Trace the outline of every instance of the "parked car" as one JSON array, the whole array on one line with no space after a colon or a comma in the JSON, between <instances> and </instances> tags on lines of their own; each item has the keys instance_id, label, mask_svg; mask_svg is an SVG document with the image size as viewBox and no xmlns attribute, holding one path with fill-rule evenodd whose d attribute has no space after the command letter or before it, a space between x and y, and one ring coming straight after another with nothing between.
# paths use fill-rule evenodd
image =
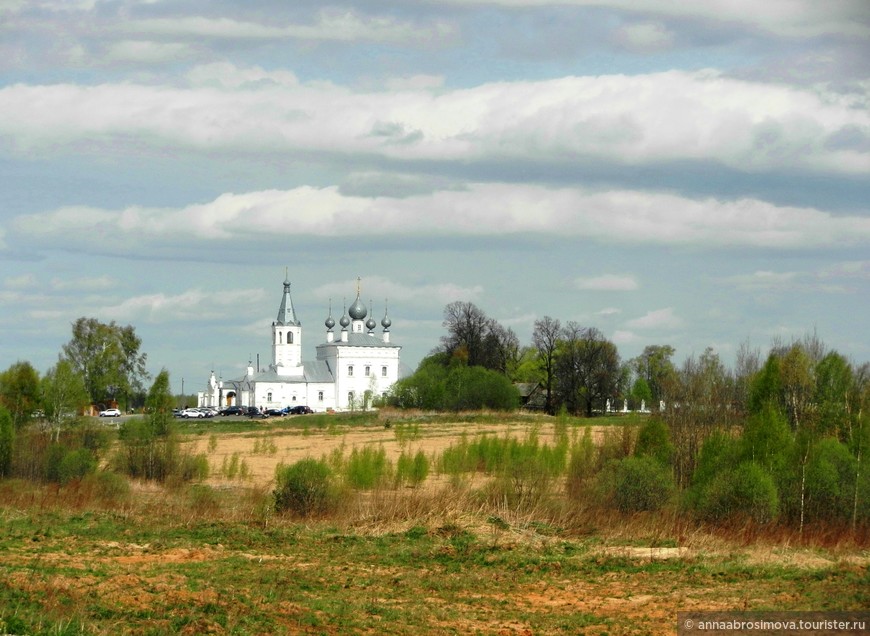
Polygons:
<instances>
[{"instance_id":1,"label":"parked car","mask_svg":"<svg viewBox=\"0 0 870 636\"><path fill-rule=\"evenodd\" d=\"M312 409L307 406L301 405L297 405L289 409L288 413L294 415L299 415L310 414L314 412Z\"/></svg>"},{"instance_id":2,"label":"parked car","mask_svg":"<svg viewBox=\"0 0 870 636\"><path fill-rule=\"evenodd\" d=\"M261 411L258 407L252 406L248 406L246 413L247 417L254 419L256 418L260 419L264 419L268 417L265 412Z\"/></svg>"},{"instance_id":3,"label":"parked car","mask_svg":"<svg viewBox=\"0 0 870 636\"><path fill-rule=\"evenodd\" d=\"M115 408L110 408L99 412L99 417L120 417L121 413L119 409Z\"/></svg>"},{"instance_id":4,"label":"parked car","mask_svg":"<svg viewBox=\"0 0 870 636\"><path fill-rule=\"evenodd\" d=\"M283 409L272 408L265 411L266 415L271 416L276 416L283 417L287 412Z\"/></svg>"},{"instance_id":5,"label":"parked car","mask_svg":"<svg viewBox=\"0 0 870 636\"><path fill-rule=\"evenodd\" d=\"M242 407L238 406L229 406L220 410L219 414L223 416L236 415L246 415L246 409Z\"/></svg>"},{"instance_id":6,"label":"parked car","mask_svg":"<svg viewBox=\"0 0 870 636\"><path fill-rule=\"evenodd\" d=\"M188 408L181 411L180 416L184 418L204 418L206 417L205 413L195 408Z\"/></svg>"}]
</instances>

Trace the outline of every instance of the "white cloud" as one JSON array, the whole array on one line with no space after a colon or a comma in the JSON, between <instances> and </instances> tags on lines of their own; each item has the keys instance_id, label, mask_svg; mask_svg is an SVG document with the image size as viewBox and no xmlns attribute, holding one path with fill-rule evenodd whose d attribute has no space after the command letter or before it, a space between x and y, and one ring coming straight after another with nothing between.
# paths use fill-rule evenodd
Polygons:
<instances>
[{"instance_id":1,"label":"white cloud","mask_svg":"<svg viewBox=\"0 0 870 636\"><path fill-rule=\"evenodd\" d=\"M731 285L740 290L749 291L774 290L780 290L793 288L799 276L797 272L785 272L757 271L750 274L743 274L731 276L722 279L725 283Z\"/></svg>"},{"instance_id":2,"label":"white cloud","mask_svg":"<svg viewBox=\"0 0 870 636\"><path fill-rule=\"evenodd\" d=\"M183 43L163 42L158 42L143 40L125 40L109 43L106 47L103 59L110 62L162 63L172 61L178 61L194 53L189 45Z\"/></svg>"},{"instance_id":3,"label":"white cloud","mask_svg":"<svg viewBox=\"0 0 870 636\"><path fill-rule=\"evenodd\" d=\"M870 261L846 261L824 269L820 273L820 278L841 278L870 280Z\"/></svg>"},{"instance_id":4,"label":"white cloud","mask_svg":"<svg viewBox=\"0 0 870 636\"><path fill-rule=\"evenodd\" d=\"M475 301L483 291L482 286L477 285L468 287L449 282L408 285L380 277L375 276L361 280L361 297L368 307L369 299L375 302L375 313L383 314L385 300L389 302L397 301L404 305L414 305L428 308L434 305L441 306L456 300ZM314 296L323 299L332 298L333 316L340 316L341 308L341 299L346 299L348 304L352 303L351 293L354 289L345 281L324 284L313 291Z\"/></svg>"},{"instance_id":5,"label":"white cloud","mask_svg":"<svg viewBox=\"0 0 870 636\"><path fill-rule=\"evenodd\" d=\"M569 77L537 82L505 82L434 92L426 85L397 91L360 92L326 82L299 84L291 74L211 65L188 74L198 83L188 88L124 83L85 87L66 84L43 86L11 85L0 90L0 134L22 151L56 153L66 149L94 153L93 138L101 139L100 154L116 144L136 143L158 148L238 151L249 153L319 151L349 155L373 155L402 160L537 161L560 163L594 159L619 165L705 159L741 171L796 169L852 175L870 172L870 153L860 145L828 143L847 132L870 137L870 111L853 107L856 97L730 79L712 71L677 71L633 76ZM404 132L401 145L391 136L371 134L387 125Z\"/></svg>"},{"instance_id":6,"label":"white cloud","mask_svg":"<svg viewBox=\"0 0 870 636\"><path fill-rule=\"evenodd\" d=\"M625 330L615 330L611 339L616 345L629 345L640 341L641 337L631 331Z\"/></svg>"},{"instance_id":7,"label":"white cloud","mask_svg":"<svg viewBox=\"0 0 870 636\"><path fill-rule=\"evenodd\" d=\"M660 23L636 23L620 27L614 34L614 38L618 44L627 49L638 52L654 52L664 50L672 47L675 35Z\"/></svg>"},{"instance_id":8,"label":"white cloud","mask_svg":"<svg viewBox=\"0 0 870 636\"><path fill-rule=\"evenodd\" d=\"M272 70L268 71L258 66L247 67L241 68L227 62L218 62L209 64L199 65L188 71L186 75L192 86L197 87L213 86L228 89L236 89L247 86L253 88L271 85L292 88L299 85L298 79L294 73L286 70Z\"/></svg>"},{"instance_id":9,"label":"white cloud","mask_svg":"<svg viewBox=\"0 0 870 636\"><path fill-rule=\"evenodd\" d=\"M125 21L122 28L130 33L189 38L247 39L264 40L292 39L334 41L367 41L401 43L436 41L452 36L454 28L443 20L429 25L421 25L387 16L361 16L352 11L335 9L323 9L311 24L264 24L221 17L215 18L199 16L180 16L169 18L142 19Z\"/></svg>"},{"instance_id":10,"label":"white cloud","mask_svg":"<svg viewBox=\"0 0 870 636\"><path fill-rule=\"evenodd\" d=\"M32 274L29 273L16 276L8 277L4 279L4 286L9 289L18 290L26 290L36 288L38 285L38 279Z\"/></svg>"},{"instance_id":11,"label":"white cloud","mask_svg":"<svg viewBox=\"0 0 870 636\"><path fill-rule=\"evenodd\" d=\"M639 286L635 278L630 275L602 275L602 276L586 278L579 278L575 280L575 287L580 290L605 291L630 291L637 290Z\"/></svg>"},{"instance_id":12,"label":"white cloud","mask_svg":"<svg viewBox=\"0 0 870 636\"><path fill-rule=\"evenodd\" d=\"M95 309L96 313L109 319L124 321L135 320L159 323L175 321L196 321L224 319L240 306L262 303L267 297L262 289L244 289L222 290L218 293L195 288L172 296L162 293L141 295L128 298L117 304Z\"/></svg>"},{"instance_id":13,"label":"white cloud","mask_svg":"<svg viewBox=\"0 0 870 636\"><path fill-rule=\"evenodd\" d=\"M427 236L433 239L460 236L513 236L531 234L567 236L625 244L697 245L796 248L866 245L870 240L870 218L832 214L809 208L780 207L758 200L725 201L688 199L674 195L637 191L596 192L580 188L551 188L512 184L473 184L464 190L448 190L398 197L343 196L336 186L320 188L305 186L289 190L273 190L221 195L212 201L179 208L149 208L136 206L117 211L78 206L16 217L6 228L16 243L46 247L85 248L103 253L143 253L184 236L189 249L215 240L264 245L290 237ZM578 280L580 288L631 290L637 286L632 277L624 275Z\"/></svg>"},{"instance_id":14,"label":"white cloud","mask_svg":"<svg viewBox=\"0 0 870 636\"><path fill-rule=\"evenodd\" d=\"M622 309L612 307L608 307L598 311L596 315L603 317L607 317L614 316L618 315L622 313Z\"/></svg>"},{"instance_id":15,"label":"white cloud","mask_svg":"<svg viewBox=\"0 0 870 636\"><path fill-rule=\"evenodd\" d=\"M647 312L644 316L627 321L625 325L633 329L675 329L683 326L684 322L681 318L676 315L672 307L660 309Z\"/></svg>"},{"instance_id":16,"label":"white cloud","mask_svg":"<svg viewBox=\"0 0 870 636\"><path fill-rule=\"evenodd\" d=\"M76 278L54 278L51 282L51 289L59 291L82 292L88 292L105 291L116 287L118 283L115 279L108 275L98 276L99 277L84 278L80 277Z\"/></svg>"},{"instance_id":17,"label":"white cloud","mask_svg":"<svg viewBox=\"0 0 870 636\"><path fill-rule=\"evenodd\" d=\"M812 37L824 35L845 35L866 37L869 33L867 4L862 0L830 0L824 3L813 0L767 0L763 3L752 0L707 0L703 2L676 2L672 0L649 0L639 3L635 0L442 0L451 4L464 5L496 5L521 8L547 6L579 6L600 7L672 18L697 18L742 24L787 37Z\"/></svg>"}]
</instances>

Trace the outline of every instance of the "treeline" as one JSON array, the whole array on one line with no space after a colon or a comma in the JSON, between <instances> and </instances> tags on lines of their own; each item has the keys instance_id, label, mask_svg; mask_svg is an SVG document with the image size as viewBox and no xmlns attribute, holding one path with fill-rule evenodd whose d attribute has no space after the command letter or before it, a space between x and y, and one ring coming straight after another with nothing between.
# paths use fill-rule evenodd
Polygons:
<instances>
[{"instance_id":1,"label":"treeline","mask_svg":"<svg viewBox=\"0 0 870 636\"><path fill-rule=\"evenodd\" d=\"M208 477L209 465L205 455L192 455L182 450L175 426L173 411L175 399L170 392L169 373L164 370L158 374L145 399L145 415L126 419L117 432L118 444L113 446L114 435L106 427L94 423L93 418L71 415L63 418L60 424L39 417L20 424L7 406L10 396L8 385L0 384L0 478L16 478L31 481L65 484L75 480L91 486L98 495L113 499L126 496L130 488L125 476L165 483L179 483Z\"/></svg>"},{"instance_id":2,"label":"treeline","mask_svg":"<svg viewBox=\"0 0 870 636\"><path fill-rule=\"evenodd\" d=\"M635 409L645 402L653 419L635 448L621 459L627 464L602 462L586 470L622 493L621 508L643 508L651 505L625 502L679 500L681 506L709 520L720 520L743 514L761 522L779 520L802 528L807 522L854 524L867 520L870 503L870 472L866 468L870 439L870 364L854 364L813 335L788 343L775 340L767 357L745 345L739 348L734 369L728 369L712 349L688 357L679 367L673 362L674 348L668 345L648 345L639 357L621 362L616 347L597 330L547 317L535 322L532 345L522 348L512 330L501 327L471 303L457 302L446 306L444 325L447 331L438 348L420 366L415 374L397 383L390 400L395 406L432 409L515 408L517 395L508 396L507 383L532 382L541 386L543 411L588 415L606 413L608 400L616 411L626 401ZM622 491L635 488L631 497Z\"/></svg>"}]
</instances>

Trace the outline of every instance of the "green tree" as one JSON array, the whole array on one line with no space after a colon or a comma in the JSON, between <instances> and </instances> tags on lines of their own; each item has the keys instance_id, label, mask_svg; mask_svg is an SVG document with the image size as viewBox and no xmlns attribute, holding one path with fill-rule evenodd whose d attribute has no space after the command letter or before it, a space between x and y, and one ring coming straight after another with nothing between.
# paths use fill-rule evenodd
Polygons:
<instances>
[{"instance_id":1,"label":"green tree","mask_svg":"<svg viewBox=\"0 0 870 636\"><path fill-rule=\"evenodd\" d=\"M129 393L142 389L142 383L149 377L145 367L147 355L140 352L141 342L132 326L119 326L113 321L107 324L101 322L96 319L81 317L72 325L72 339L63 346L63 355L72 365L76 372L80 374L92 403L103 403L107 400L116 400L123 395L126 399L129 407Z\"/></svg>"},{"instance_id":2,"label":"green tree","mask_svg":"<svg viewBox=\"0 0 870 636\"><path fill-rule=\"evenodd\" d=\"M457 364L452 366L448 371L444 393L445 401L441 408L454 411L467 410L490 409L499 410L512 410L517 408L519 404L519 393L507 377L498 372L480 367L469 367Z\"/></svg>"},{"instance_id":3,"label":"green tree","mask_svg":"<svg viewBox=\"0 0 870 636\"><path fill-rule=\"evenodd\" d=\"M630 395L634 403L637 405L644 403L651 407L653 397L652 392L647 381L644 377L638 376L632 385Z\"/></svg>"},{"instance_id":4,"label":"green tree","mask_svg":"<svg viewBox=\"0 0 870 636\"><path fill-rule=\"evenodd\" d=\"M174 421L173 411L175 400L171 392L170 383L170 376L168 370L162 369L158 374L148 392L146 403L147 416L156 435L165 436L171 432Z\"/></svg>"},{"instance_id":5,"label":"green tree","mask_svg":"<svg viewBox=\"0 0 870 636\"><path fill-rule=\"evenodd\" d=\"M0 374L0 401L8 410L12 417L15 428L20 431L30 420L34 411L38 409L40 405L39 374L28 361L19 361L11 365L7 370Z\"/></svg>"},{"instance_id":6,"label":"green tree","mask_svg":"<svg viewBox=\"0 0 870 636\"><path fill-rule=\"evenodd\" d=\"M9 411L2 405L0 405L0 477L7 477L11 474L13 454L15 439L15 429L13 419Z\"/></svg>"},{"instance_id":7,"label":"green tree","mask_svg":"<svg viewBox=\"0 0 870 636\"><path fill-rule=\"evenodd\" d=\"M662 419L652 416L639 429L635 455L640 456L648 456L655 459L665 466L671 467L672 456L674 451L667 426Z\"/></svg>"},{"instance_id":8,"label":"green tree","mask_svg":"<svg viewBox=\"0 0 870 636\"><path fill-rule=\"evenodd\" d=\"M74 369L68 360L61 358L44 376L41 383L42 402L46 417L58 433L63 418L69 414L76 414L88 403L88 395L81 377Z\"/></svg>"},{"instance_id":9,"label":"green tree","mask_svg":"<svg viewBox=\"0 0 870 636\"><path fill-rule=\"evenodd\" d=\"M670 401L670 391L676 378L676 369L671 359L676 351L671 345L650 345L645 348L641 355L631 361L633 369L637 376L644 379L651 393L651 401L656 404L662 401Z\"/></svg>"},{"instance_id":10,"label":"green tree","mask_svg":"<svg viewBox=\"0 0 870 636\"><path fill-rule=\"evenodd\" d=\"M160 372L149 390L146 402L148 412L144 418L138 417L126 421L121 427L119 434L121 445L117 460L122 471L134 477L160 481L164 481L172 475L193 478L195 472L187 471L185 466L186 458L181 456L177 437L174 431L172 412L173 397L170 392L169 374L165 369Z\"/></svg>"},{"instance_id":11,"label":"green tree","mask_svg":"<svg viewBox=\"0 0 870 636\"><path fill-rule=\"evenodd\" d=\"M560 401L570 413L584 412L590 417L596 409L603 410L606 400L621 391L620 382L623 376L618 353L614 344L604 338L603 334L596 328L584 328L571 320L562 330L556 353L557 392Z\"/></svg>"}]
</instances>

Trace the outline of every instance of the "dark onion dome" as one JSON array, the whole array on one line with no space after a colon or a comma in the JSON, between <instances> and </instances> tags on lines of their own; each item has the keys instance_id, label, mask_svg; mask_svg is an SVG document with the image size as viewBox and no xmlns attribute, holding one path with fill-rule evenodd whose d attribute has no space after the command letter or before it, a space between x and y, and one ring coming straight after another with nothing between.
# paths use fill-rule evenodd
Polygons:
<instances>
[{"instance_id":1,"label":"dark onion dome","mask_svg":"<svg viewBox=\"0 0 870 636\"><path fill-rule=\"evenodd\" d=\"M385 315L381 322L382 327L386 330L387 328L388 330L391 325L391 321L387 315Z\"/></svg>"},{"instance_id":2,"label":"dark onion dome","mask_svg":"<svg viewBox=\"0 0 870 636\"><path fill-rule=\"evenodd\" d=\"M340 320L339 323L342 327L342 328L346 329L350 324L350 319L346 316L348 315L343 315Z\"/></svg>"},{"instance_id":3,"label":"dark onion dome","mask_svg":"<svg viewBox=\"0 0 870 636\"><path fill-rule=\"evenodd\" d=\"M369 331L371 331L375 329L377 325L377 323L373 317L369 317L367 321L366 322L366 326Z\"/></svg>"},{"instance_id":4,"label":"dark onion dome","mask_svg":"<svg viewBox=\"0 0 870 636\"><path fill-rule=\"evenodd\" d=\"M366 316L368 312L364 304L362 303L358 294L356 299L348 310L348 314L352 320L363 320Z\"/></svg>"},{"instance_id":5,"label":"dark onion dome","mask_svg":"<svg viewBox=\"0 0 870 636\"><path fill-rule=\"evenodd\" d=\"M331 314L331 299L330 297L329 308L328 316L324 324L330 332L336 324Z\"/></svg>"}]
</instances>

